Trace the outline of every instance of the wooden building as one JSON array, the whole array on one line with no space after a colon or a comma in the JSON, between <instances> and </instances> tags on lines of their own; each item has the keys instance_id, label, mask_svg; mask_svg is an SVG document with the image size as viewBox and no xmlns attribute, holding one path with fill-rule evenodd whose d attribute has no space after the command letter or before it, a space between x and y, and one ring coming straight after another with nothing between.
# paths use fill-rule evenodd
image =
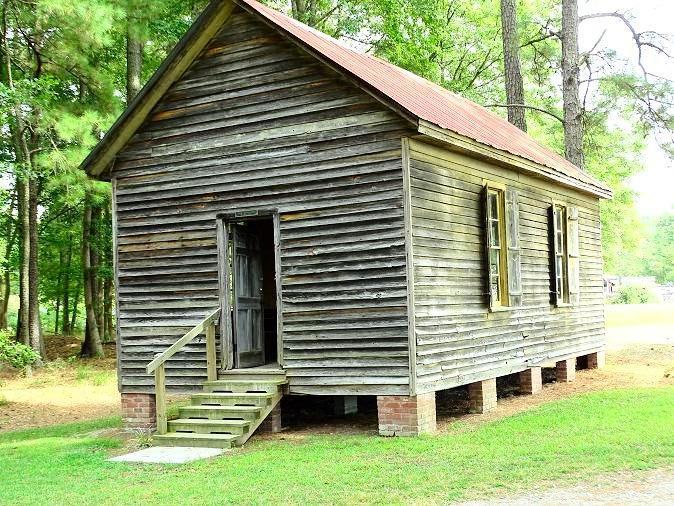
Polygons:
<instances>
[{"instance_id":1,"label":"wooden building","mask_svg":"<svg viewBox=\"0 0 674 506\"><path fill-rule=\"evenodd\" d=\"M521 372L524 389L538 390L541 364L556 363L560 380L572 377L576 358L587 356L590 366L600 365L604 347L604 325L599 200L612 194L606 186L489 111L430 82L369 55L357 53L334 40L252 0L214 0L158 71L83 164L90 176L113 182L118 316L119 377L127 423L150 423L156 409L160 436L168 443L241 444L267 417L269 426L278 424L278 399L284 394L334 395L353 403L352 396L377 395L382 434L411 434L434 429L436 391L468 384L476 411L495 405L495 377ZM169 391L201 391L177 421L165 422L164 381Z\"/></svg>"}]
</instances>

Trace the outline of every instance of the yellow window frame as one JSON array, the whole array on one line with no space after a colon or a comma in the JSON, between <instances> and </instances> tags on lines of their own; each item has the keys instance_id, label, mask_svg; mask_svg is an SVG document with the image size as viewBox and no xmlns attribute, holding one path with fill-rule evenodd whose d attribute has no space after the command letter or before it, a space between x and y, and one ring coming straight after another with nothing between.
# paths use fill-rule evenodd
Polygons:
<instances>
[{"instance_id":1,"label":"yellow window frame","mask_svg":"<svg viewBox=\"0 0 674 506\"><path fill-rule=\"evenodd\" d=\"M488 255L487 263L489 271L489 284L491 307L497 309L509 306L508 280L507 239L506 222L505 193L506 187L502 184L484 180L487 196L487 225L486 236ZM498 254L497 270L497 274L492 273L492 254ZM498 293L494 294L492 287L493 276L498 276L497 287Z\"/></svg>"}]
</instances>

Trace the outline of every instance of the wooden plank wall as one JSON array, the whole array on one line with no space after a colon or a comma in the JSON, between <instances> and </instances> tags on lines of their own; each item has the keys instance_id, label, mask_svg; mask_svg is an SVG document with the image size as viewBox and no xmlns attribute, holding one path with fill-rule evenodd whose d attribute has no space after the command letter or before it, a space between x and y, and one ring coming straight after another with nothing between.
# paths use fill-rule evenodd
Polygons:
<instances>
[{"instance_id":1,"label":"wooden plank wall","mask_svg":"<svg viewBox=\"0 0 674 506\"><path fill-rule=\"evenodd\" d=\"M413 237L415 322L418 392L442 389L520 371L547 360L578 356L600 349L604 341L604 315L599 212L596 198L570 190L416 140L411 140L409 157ZM524 305L509 311L488 313L486 293L481 195L484 179L500 182L519 190L521 261ZM553 308L550 303L550 288L548 230L548 210L553 198L579 207L580 217L581 288L580 305L572 308Z\"/></svg>"},{"instance_id":2,"label":"wooden plank wall","mask_svg":"<svg viewBox=\"0 0 674 506\"><path fill-rule=\"evenodd\" d=\"M349 394L406 393L409 387L407 304L402 188L401 136L408 134L408 124L370 97L280 37L277 33L239 9L178 83L173 86L116 161L113 171L117 195L122 391L152 392L152 378L142 372L147 363L218 305L216 214L245 209L280 208L284 359L292 392ZM168 370L168 387L185 391L206 379L204 344L195 344L171 361Z\"/></svg>"}]
</instances>

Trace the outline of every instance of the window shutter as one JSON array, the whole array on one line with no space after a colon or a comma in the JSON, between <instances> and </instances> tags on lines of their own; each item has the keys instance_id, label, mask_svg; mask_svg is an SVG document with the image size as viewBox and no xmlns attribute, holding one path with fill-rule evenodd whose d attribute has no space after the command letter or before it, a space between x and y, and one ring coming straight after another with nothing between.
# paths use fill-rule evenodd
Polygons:
<instances>
[{"instance_id":1,"label":"window shutter","mask_svg":"<svg viewBox=\"0 0 674 506\"><path fill-rule=\"evenodd\" d=\"M484 229L483 233L484 255L485 288L487 297L488 307L491 309L493 305L491 290L492 282L492 276L489 261L490 252L489 235L489 226L488 193L488 187L485 185L483 189L482 200Z\"/></svg>"},{"instance_id":2,"label":"window shutter","mask_svg":"<svg viewBox=\"0 0 674 506\"><path fill-rule=\"evenodd\" d=\"M549 257L550 279L550 288L551 302L553 305L557 305L558 301L556 285L557 271L557 264L555 260L556 244L555 221L554 210L554 206L550 206L548 210L548 225L549 247Z\"/></svg>"},{"instance_id":3,"label":"window shutter","mask_svg":"<svg viewBox=\"0 0 674 506\"><path fill-rule=\"evenodd\" d=\"M580 288L580 268L579 233L579 213L577 207L569 207L568 212L567 225L568 271L569 303L576 305L579 303Z\"/></svg>"},{"instance_id":4,"label":"window shutter","mask_svg":"<svg viewBox=\"0 0 674 506\"><path fill-rule=\"evenodd\" d=\"M507 246L508 278L508 283L509 305L512 307L517 307L522 305L521 255L519 232L519 206L518 193L515 189L508 188L505 193L506 223Z\"/></svg>"}]
</instances>

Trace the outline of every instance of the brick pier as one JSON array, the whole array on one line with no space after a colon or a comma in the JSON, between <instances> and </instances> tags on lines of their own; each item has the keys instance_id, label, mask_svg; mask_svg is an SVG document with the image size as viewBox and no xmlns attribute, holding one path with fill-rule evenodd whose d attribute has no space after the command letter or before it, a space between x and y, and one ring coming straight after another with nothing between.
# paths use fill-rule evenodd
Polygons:
<instances>
[{"instance_id":1,"label":"brick pier","mask_svg":"<svg viewBox=\"0 0 674 506\"><path fill-rule=\"evenodd\" d=\"M377 396L379 431L380 435L387 436L414 436L424 433L430 433L436 431L436 413L435 392L412 396Z\"/></svg>"},{"instance_id":2,"label":"brick pier","mask_svg":"<svg viewBox=\"0 0 674 506\"><path fill-rule=\"evenodd\" d=\"M138 393L121 393L122 418L125 429L154 429L156 426L156 403L154 394Z\"/></svg>"}]
</instances>

